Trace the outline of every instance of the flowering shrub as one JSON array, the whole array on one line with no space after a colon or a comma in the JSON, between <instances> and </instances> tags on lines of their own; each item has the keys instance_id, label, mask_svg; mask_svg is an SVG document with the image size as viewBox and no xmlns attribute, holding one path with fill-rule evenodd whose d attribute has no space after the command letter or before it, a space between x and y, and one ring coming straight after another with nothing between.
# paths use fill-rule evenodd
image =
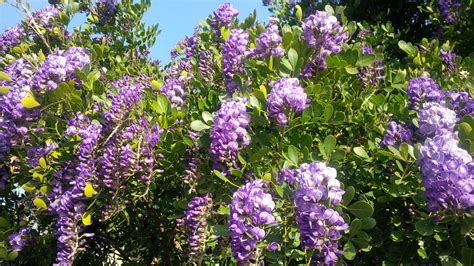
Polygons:
<instances>
[{"instance_id":1,"label":"flowering shrub","mask_svg":"<svg viewBox=\"0 0 474 266\"><path fill-rule=\"evenodd\" d=\"M473 7L468 1L437 1L419 4L419 8L379 12L378 20L364 19L352 1L262 1L272 13L269 23L257 22L255 13L239 21L239 11L229 3L222 4L171 52L172 61L165 65L147 57L158 33L158 26L146 26L141 20L152 1L56 1L40 10L30 11L24 1L6 1L26 14L22 22L0 35L0 262L31 265L160 264L243 264L323 265L356 264L367 265L400 264L473 265L474 191L474 89L472 43L458 32L471 31ZM78 13L86 13L87 20L82 27L68 32L68 22ZM393 13L410 12L410 22L385 21ZM420 18L424 19L417 29L411 26ZM390 4L375 5L368 13ZM418 29L421 34L405 34Z\"/></svg>"}]
</instances>

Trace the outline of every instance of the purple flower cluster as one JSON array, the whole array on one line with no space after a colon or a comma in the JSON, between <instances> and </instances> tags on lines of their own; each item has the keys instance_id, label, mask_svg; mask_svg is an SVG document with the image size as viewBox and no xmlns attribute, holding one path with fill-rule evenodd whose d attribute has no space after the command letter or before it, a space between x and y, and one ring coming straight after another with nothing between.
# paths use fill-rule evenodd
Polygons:
<instances>
[{"instance_id":1,"label":"purple flower cluster","mask_svg":"<svg viewBox=\"0 0 474 266\"><path fill-rule=\"evenodd\" d=\"M449 74L453 74L455 70L456 66L456 59L457 55L450 50L446 50L440 49L439 54L443 61L445 68L445 72Z\"/></svg>"},{"instance_id":2,"label":"purple flower cluster","mask_svg":"<svg viewBox=\"0 0 474 266\"><path fill-rule=\"evenodd\" d=\"M438 85L430 78L426 77L421 77L419 78L412 78L409 82L407 92L409 99L409 108L414 110L418 110L423 102L431 102L429 101L437 102L441 101L443 97L443 93L440 89Z\"/></svg>"},{"instance_id":3,"label":"purple flower cluster","mask_svg":"<svg viewBox=\"0 0 474 266\"><path fill-rule=\"evenodd\" d=\"M7 28L1 35L0 33L0 53L5 53L10 49L20 43L21 39L25 37L25 32L22 26L18 24L16 26Z\"/></svg>"},{"instance_id":4,"label":"purple flower cluster","mask_svg":"<svg viewBox=\"0 0 474 266\"><path fill-rule=\"evenodd\" d=\"M4 72L9 75L12 81L0 80L0 87L4 87L8 88L8 92L4 95L0 95L0 162L4 162L6 154L9 154L10 150L13 145L20 144L28 139L27 135L31 122L36 120L40 112L39 108L26 109L21 102L22 99L28 96L31 92L31 87L30 82L33 75L33 65L25 59L18 59L11 64L5 67Z\"/></svg>"},{"instance_id":5,"label":"purple flower cluster","mask_svg":"<svg viewBox=\"0 0 474 266\"><path fill-rule=\"evenodd\" d=\"M385 135L381 143L385 146L392 146L397 147L402 143L411 143L411 141L413 134L413 130L406 128L402 125L395 122L396 121L393 121L389 122L387 130Z\"/></svg>"},{"instance_id":6,"label":"purple flower cluster","mask_svg":"<svg viewBox=\"0 0 474 266\"><path fill-rule=\"evenodd\" d=\"M185 164L186 162L186 167L185 174L183 178L184 182L190 186L190 193L196 190L197 181L200 177L199 166L201 164L201 160L199 156L200 149L199 145L195 144L187 149L188 156L184 158ZM192 139L193 143L197 143L197 138L199 137L199 133L189 130L188 133L189 137Z\"/></svg>"},{"instance_id":7,"label":"purple flower cluster","mask_svg":"<svg viewBox=\"0 0 474 266\"><path fill-rule=\"evenodd\" d=\"M439 0L438 3L440 13L442 17L447 24L453 24L457 22L465 8L463 4L462 4L460 0Z\"/></svg>"},{"instance_id":8,"label":"purple flower cluster","mask_svg":"<svg viewBox=\"0 0 474 266\"><path fill-rule=\"evenodd\" d=\"M186 54L186 58L188 58L188 59L192 57L197 53L199 38L199 27L196 27L192 36L187 36L184 41L185 45Z\"/></svg>"},{"instance_id":9,"label":"purple flower cluster","mask_svg":"<svg viewBox=\"0 0 474 266\"><path fill-rule=\"evenodd\" d=\"M97 3L97 11L99 15L100 21L101 23L105 23L111 21L114 17L118 9L118 5L117 0L98 0Z\"/></svg>"},{"instance_id":10,"label":"purple flower cluster","mask_svg":"<svg viewBox=\"0 0 474 266\"><path fill-rule=\"evenodd\" d=\"M287 183L293 187L297 182L298 186L294 193L294 201L296 209L296 217L297 223L300 233L300 239L306 250L314 249L319 252L315 255L315 261L329 265L334 265L343 252L339 249L338 240L340 237L340 231L344 230L349 227L339 213L327 206L338 205L344 193L340 186L340 182L336 179L337 173L335 169L327 166L321 162L315 162L308 164L302 164L298 170L283 169L278 179Z\"/></svg>"},{"instance_id":11,"label":"purple flower cluster","mask_svg":"<svg viewBox=\"0 0 474 266\"><path fill-rule=\"evenodd\" d=\"M246 53L247 46L249 39L249 34L243 30L239 29L234 29L230 32L229 37L224 46L222 50L223 55L222 58L222 64L223 74L226 80L226 85L228 94L230 95L238 90L238 86L232 79L236 73L240 73L244 71L243 59Z\"/></svg>"},{"instance_id":12,"label":"purple flower cluster","mask_svg":"<svg viewBox=\"0 0 474 266\"><path fill-rule=\"evenodd\" d=\"M31 27L36 29L35 25L40 26L40 27L45 29L48 31L53 31L54 26L51 22L55 20L61 12L61 10L56 7L52 5L49 5L44 8L36 11L32 13L32 15L29 19L28 17L27 24ZM33 33L34 36L37 33Z\"/></svg>"},{"instance_id":13,"label":"purple flower cluster","mask_svg":"<svg viewBox=\"0 0 474 266\"><path fill-rule=\"evenodd\" d=\"M303 77L311 77L318 70L327 68L325 60L328 55L341 52L343 43L347 41L348 35L335 17L330 15L324 11L316 11L316 13L307 17L304 21L302 26L303 30L303 38L309 47L314 49L314 53L313 60L308 63L302 73Z\"/></svg>"},{"instance_id":14,"label":"purple flower cluster","mask_svg":"<svg viewBox=\"0 0 474 266\"><path fill-rule=\"evenodd\" d=\"M182 106L186 104L185 97L187 96L187 92L185 90L185 86L177 79L173 77L169 77L171 78L167 78L161 88L161 92L166 95L169 100L170 100L172 106L176 106L177 107Z\"/></svg>"},{"instance_id":15,"label":"purple flower cluster","mask_svg":"<svg viewBox=\"0 0 474 266\"><path fill-rule=\"evenodd\" d=\"M215 73L214 66L218 65L217 64L217 61L213 53L210 50L200 51L199 63L198 67L204 81L205 81L209 84L213 82Z\"/></svg>"},{"instance_id":16,"label":"purple flower cluster","mask_svg":"<svg viewBox=\"0 0 474 266\"><path fill-rule=\"evenodd\" d=\"M28 244L30 235L30 228L21 228L19 231L12 234L8 237L10 245L14 251L20 252L24 247L24 246Z\"/></svg>"},{"instance_id":17,"label":"purple flower cluster","mask_svg":"<svg viewBox=\"0 0 474 266\"><path fill-rule=\"evenodd\" d=\"M213 162L213 167L217 169L226 170L231 167L238 168L237 157L239 149L244 147L250 144L250 140L245 127L250 123L250 117L246 112L246 98L240 98L236 100L230 99L223 102L214 119L210 135L211 142L210 149L210 155Z\"/></svg>"},{"instance_id":18,"label":"purple flower cluster","mask_svg":"<svg viewBox=\"0 0 474 266\"><path fill-rule=\"evenodd\" d=\"M184 212L185 217L178 220L178 226L184 229L188 236L188 243L190 251L189 256L192 262L199 263L201 261L204 254L206 241L207 231L207 219L211 214L213 202L212 201L212 197L210 193L209 193L204 196L197 196L193 198L193 200L188 203L188 209Z\"/></svg>"},{"instance_id":19,"label":"purple flower cluster","mask_svg":"<svg viewBox=\"0 0 474 266\"><path fill-rule=\"evenodd\" d=\"M76 86L80 86L82 85L75 75L75 69L81 70L86 65L90 63L90 59L85 48L75 47L70 47L67 51L55 50L52 54L48 55L44 63L40 66L33 79L34 88L38 90L53 90L57 88L60 83L72 80L76 81Z\"/></svg>"},{"instance_id":20,"label":"purple flower cluster","mask_svg":"<svg viewBox=\"0 0 474 266\"><path fill-rule=\"evenodd\" d=\"M424 177L423 184L426 190L425 195L427 199L428 209L433 212L448 210L467 212L472 214L474 210L474 181L472 177L474 176L474 163L470 154L465 150L459 147L459 141L455 132L445 132L432 138L427 138L424 143L420 148L420 159L421 171Z\"/></svg>"},{"instance_id":21,"label":"purple flower cluster","mask_svg":"<svg viewBox=\"0 0 474 266\"><path fill-rule=\"evenodd\" d=\"M288 121L288 117L291 112L299 113L308 107L308 103L309 101L307 95L304 90L300 85L299 87L299 82L297 78L282 78L273 83L271 92L268 96L267 103L269 115L270 117L275 118L279 125L282 126L286 125Z\"/></svg>"},{"instance_id":22,"label":"purple flower cluster","mask_svg":"<svg viewBox=\"0 0 474 266\"><path fill-rule=\"evenodd\" d=\"M282 38L279 33L279 29L277 23L270 23L265 30L257 39L257 47L250 52L248 56L256 56L259 58L267 58L271 56L278 58L283 57L284 53L284 49L280 45L282 42Z\"/></svg>"},{"instance_id":23,"label":"purple flower cluster","mask_svg":"<svg viewBox=\"0 0 474 266\"><path fill-rule=\"evenodd\" d=\"M110 108L105 114L105 118L110 124L114 124L125 119L131 108L137 104L142 98L143 91L144 87L144 83L138 78L133 78L127 75L113 82L112 83L113 87L117 89L119 92L115 95L109 94L112 103Z\"/></svg>"},{"instance_id":24,"label":"purple flower cluster","mask_svg":"<svg viewBox=\"0 0 474 266\"><path fill-rule=\"evenodd\" d=\"M441 135L447 132L452 132L457 121L456 113L453 111L445 107L441 104L433 102L428 102L423 104L423 108L419 112L419 132L427 137L431 137L435 135Z\"/></svg>"},{"instance_id":25,"label":"purple flower cluster","mask_svg":"<svg viewBox=\"0 0 474 266\"><path fill-rule=\"evenodd\" d=\"M359 72L357 76L359 80L365 88L366 87L370 86L377 87L384 79L384 69L383 62L380 60L376 60L374 63L368 66L363 67L359 68ZM371 46L362 46L362 54L367 55L371 54L374 55L374 54L373 50Z\"/></svg>"},{"instance_id":26,"label":"purple flower cluster","mask_svg":"<svg viewBox=\"0 0 474 266\"><path fill-rule=\"evenodd\" d=\"M266 237L265 226L273 224L276 222L272 212L275 206L272 196L264 191L265 183L261 180L255 180L247 183L234 193L230 209L230 221L229 228L231 239L231 247L233 256L239 263L248 262L255 259L257 243L261 241Z\"/></svg>"},{"instance_id":27,"label":"purple flower cluster","mask_svg":"<svg viewBox=\"0 0 474 266\"><path fill-rule=\"evenodd\" d=\"M44 158L52 153L55 148L56 150L57 144L54 142L47 141L45 147L41 146L34 146L29 148L27 152L28 157L28 161L32 168L37 167L39 164L39 159Z\"/></svg>"},{"instance_id":28,"label":"purple flower cluster","mask_svg":"<svg viewBox=\"0 0 474 266\"><path fill-rule=\"evenodd\" d=\"M237 9L236 9L229 3L224 3L226 4L219 5L219 7L213 12L213 16L210 21L210 24L212 28L217 36L220 36L221 32L220 34L221 27L230 27L234 18L235 17L239 14Z\"/></svg>"},{"instance_id":29,"label":"purple flower cluster","mask_svg":"<svg viewBox=\"0 0 474 266\"><path fill-rule=\"evenodd\" d=\"M445 99L450 105L451 109L453 109L457 114L458 118L461 118L466 115L470 115L474 117L474 99L470 98L468 93L466 92L459 92L446 91L444 97L445 95Z\"/></svg>"}]
</instances>

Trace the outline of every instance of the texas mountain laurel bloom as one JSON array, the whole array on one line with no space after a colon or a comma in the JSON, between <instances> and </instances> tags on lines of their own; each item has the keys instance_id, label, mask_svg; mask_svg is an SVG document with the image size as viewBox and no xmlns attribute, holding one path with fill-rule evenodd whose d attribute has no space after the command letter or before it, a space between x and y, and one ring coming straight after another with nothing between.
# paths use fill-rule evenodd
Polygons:
<instances>
[{"instance_id":1,"label":"texas mountain laurel bloom","mask_svg":"<svg viewBox=\"0 0 474 266\"><path fill-rule=\"evenodd\" d=\"M321 162L315 162L308 164L302 164L299 169L292 170L287 168L284 172L283 181L289 182L290 186L295 180L298 185L294 193L294 202L296 209L296 217L297 223L300 233L300 239L306 249L310 250L314 249L316 252L313 259L315 262L322 263L326 265L334 265L342 252L339 248L338 241L340 237L340 231L347 229L348 227L341 215L330 207L340 203L344 192L340 187L340 182L336 179L337 173L335 169L327 166Z\"/></svg>"},{"instance_id":2,"label":"texas mountain laurel bloom","mask_svg":"<svg viewBox=\"0 0 474 266\"><path fill-rule=\"evenodd\" d=\"M233 29L230 33L227 41L226 41L222 50L222 68L225 79L228 94L230 95L238 90L238 86L232 79L236 73L242 73L244 70L243 59L245 55L249 38L249 34L243 30L239 29Z\"/></svg>"},{"instance_id":3,"label":"texas mountain laurel bloom","mask_svg":"<svg viewBox=\"0 0 474 266\"><path fill-rule=\"evenodd\" d=\"M344 30L340 23L337 21L336 17L330 15L324 11L316 11L316 13L309 16L303 21L302 27L303 31L302 36L310 48L314 49L314 53L312 61L308 62L302 73L303 77L311 77L317 70L326 69L326 57L333 53L337 53L341 52L343 43L347 41L349 35Z\"/></svg>"},{"instance_id":4,"label":"texas mountain laurel bloom","mask_svg":"<svg viewBox=\"0 0 474 266\"><path fill-rule=\"evenodd\" d=\"M359 72L357 76L362 85L366 87L369 86L377 87L384 79L384 66L382 60L374 60L376 61L367 66L359 68ZM372 46L361 46L363 55L375 55Z\"/></svg>"},{"instance_id":5,"label":"texas mountain laurel bloom","mask_svg":"<svg viewBox=\"0 0 474 266\"><path fill-rule=\"evenodd\" d=\"M49 5L44 8L36 11L32 13L32 16L27 19L27 23L30 27L35 29L36 30L32 32L37 32L36 26L40 26L39 27L47 30L48 31L53 31L54 27L53 21L58 17L61 12L61 10L56 7L52 5Z\"/></svg>"},{"instance_id":6,"label":"texas mountain laurel bloom","mask_svg":"<svg viewBox=\"0 0 474 266\"><path fill-rule=\"evenodd\" d=\"M410 79L407 90L408 97L409 103L409 108L414 110L418 110L421 106L422 103L431 101L435 102L439 102L443 98L443 94L439 87L439 85L434 82L431 78L427 77L420 77L418 78L414 78Z\"/></svg>"},{"instance_id":7,"label":"texas mountain laurel bloom","mask_svg":"<svg viewBox=\"0 0 474 266\"><path fill-rule=\"evenodd\" d=\"M275 23L270 23L265 30L257 39L257 47L250 52L248 56L256 56L259 58L267 58L271 56L278 58L283 57L284 53L283 47L281 47L282 39L280 35L278 25Z\"/></svg>"},{"instance_id":8,"label":"texas mountain laurel bloom","mask_svg":"<svg viewBox=\"0 0 474 266\"><path fill-rule=\"evenodd\" d=\"M441 104L432 102L428 102L423 104L423 108L419 111L419 132L425 136L431 137L431 136L444 134L446 132L452 132L457 121L456 113L453 111L445 107Z\"/></svg>"},{"instance_id":9,"label":"texas mountain laurel bloom","mask_svg":"<svg viewBox=\"0 0 474 266\"><path fill-rule=\"evenodd\" d=\"M237 158L238 150L250 144L250 139L247 133L246 127L250 122L250 117L246 112L246 98L239 98L235 100L229 99L223 102L220 108L217 112L212 125L210 136L211 142L210 149L210 153L214 169L227 170L231 167L238 168Z\"/></svg>"},{"instance_id":10,"label":"texas mountain laurel bloom","mask_svg":"<svg viewBox=\"0 0 474 266\"><path fill-rule=\"evenodd\" d=\"M212 197L210 193L209 193L204 196L197 196L193 198L193 200L188 203L188 209L184 212L185 218L178 220L178 225L183 228L188 236L188 243L190 251L189 256L193 262L199 263L204 253L205 249L205 245L207 234L207 218L211 215L213 202L212 201Z\"/></svg>"},{"instance_id":11,"label":"texas mountain laurel bloom","mask_svg":"<svg viewBox=\"0 0 474 266\"><path fill-rule=\"evenodd\" d=\"M446 24L452 24L456 23L459 18L460 18L461 14L464 10L465 6L462 4L460 0L439 0L438 3L440 13Z\"/></svg>"},{"instance_id":12,"label":"texas mountain laurel bloom","mask_svg":"<svg viewBox=\"0 0 474 266\"><path fill-rule=\"evenodd\" d=\"M272 213L275 206L272 196L264 191L265 183L261 180L255 180L247 183L234 193L230 208L230 221L229 228L231 239L231 247L234 258L239 262L249 262L256 259L256 250L258 242L263 241L266 235L265 226L270 225L275 223L275 219Z\"/></svg>"},{"instance_id":13,"label":"texas mountain laurel bloom","mask_svg":"<svg viewBox=\"0 0 474 266\"><path fill-rule=\"evenodd\" d=\"M234 18L239 14L237 9L236 9L229 3L224 3L226 4L219 5L219 7L213 12L213 16L210 21L210 24L212 28L217 36L220 36L220 33L221 27L230 27Z\"/></svg>"},{"instance_id":14,"label":"texas mountain laurel bloom","mask_svg":"<svg viewBox=\"0 0 474 266\"><path fill-rule=\"evenodd\" d=\"M20 43L21 39L25 37L25 32L23 28L20 24L15 25L17 26L7 28L1 35L0 33L0 53L6 53L7 51Z\"/></svg>"},{"instance_id":15,"label":"texas mountain laurel bloom","mask_svg":"<svg viewBox=\"0 0 474 266\"><path fill-rule=\"evenodd\" d=\"M268 108L269 116L273 118L277 121L280 126L286 125L288 121L288 117L291 112L300 113L308 107L308 103L309 101L307 95L304 90L299 84L298 78L282 78L273 83L271 92L268 96L267 102Z\"/></svg>"},{"instance_id":16,"label":"texas mountain laurel bloom","mask_svg":"<svg viewBox=\"0 0 474 266\"><path fill-rule=\"evenodd\" d=\"M392 146L397 147L402 143L411 143L411 139L413 135L413 130L406 128L402 125L394 121L390 121L392 122L389 122L387 130L381 143L385 146Z\"/></svg>"},{"instance_id":17,"label":"texas mountain laurel bloom","mask_svg":"<svg viewBox=\"0 0 474 266\"><path fill-rule=\"evenodd\" d=\"M90 59L85 48L75 47L70 47L67 51L55 50L52 54L48 55L44 63L43 63L35 74L33 83L36 90L53 90L57 88L60 83L75 79L76 86L81 86L81 83L74 74L76 69L81 70L86 65L90 63Z\"/></svg>"}]
</instances>

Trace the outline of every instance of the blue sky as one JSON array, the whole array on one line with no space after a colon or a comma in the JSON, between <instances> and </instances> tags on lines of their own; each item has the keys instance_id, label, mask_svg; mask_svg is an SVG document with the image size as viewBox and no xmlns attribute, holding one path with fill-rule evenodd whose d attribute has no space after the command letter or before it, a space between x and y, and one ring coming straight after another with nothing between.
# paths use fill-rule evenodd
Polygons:
<instances>
[{"instance_id":1,"label":"blue sky","mask_svg":"<svg viewBox=\"0 0 474 266\"><path fill-rule=\"evenodd\" d=\"M239 19L243 19L249 15L255 8L257 11L257 19L261 21L268 21L269 11L262 5L262 0L162 0L152 0L152 5L149 11L145 14L144 21L149 25L158 23L162 33L158 36L157 41L151 51L151 58L160 60L165 63L169 62L170 58L169 51L173 48L179 40L183 39L185 35L189 35L193 33L193 29L197 26L200 20L203 20L216 9L219 4L226 2L232 3L239 11ZM12 26L21 21L23 15L14 8L6 4L0 4L0 31L4 31L8 27ZM31 9L38 9L47 5L48 0L30 0ZM70 27L80 26L85 20L85 16L76 16L71 22Z\"/></svg>"}]
</instances>

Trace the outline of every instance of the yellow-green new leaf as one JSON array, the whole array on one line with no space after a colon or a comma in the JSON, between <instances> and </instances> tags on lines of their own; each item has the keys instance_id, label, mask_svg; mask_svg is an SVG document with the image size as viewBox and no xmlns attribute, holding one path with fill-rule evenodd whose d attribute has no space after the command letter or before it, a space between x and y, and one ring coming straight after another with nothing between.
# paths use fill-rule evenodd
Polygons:
<instances>
[{"instance_id":1,"label":"yellow-green new leaf","mask_svg":"<svg viewBox=\"0 0 474 266\"><path fill-rule=\"evenodd\" d=\"M90 213L86 211L83 215L82 218L82 223L87 226L91 224L92 222L91 218L91 214Z\"/></svg>"},{"instance_id":2,"label":"yellow-green new leaf","mask_svg":"<svg viewBox=\"0 0 474 266\"><path fill-rule=\"evenodd\" d=\"M30 94L30 95L22 99L21 100L22 105L27 109L31 109L40 106L40 103L37 102L33 95Z\"/></svg>"},{"instance_id":3,"label":"yellow-green new leaf","mask_svg":"<svg viewBox=\"0 0 474 266\"><path fill-rule=\"evenodd\" d=\"M84 190L84 195L88 198L92 197L97 193L93 187L91 183L87 183Z\"/></svg>"},{"instance_id":4,"label":"yellow-green new leaf","mask_svg":"<svg viewBox=\"0 0 474 266\"><path fill-rule=\"evenodd\" d=\"M47 209L47 205L43 199L39 198L35 198L33 202L35 206L36 206L40 209Z\"/></svg>"}]
</instances>

